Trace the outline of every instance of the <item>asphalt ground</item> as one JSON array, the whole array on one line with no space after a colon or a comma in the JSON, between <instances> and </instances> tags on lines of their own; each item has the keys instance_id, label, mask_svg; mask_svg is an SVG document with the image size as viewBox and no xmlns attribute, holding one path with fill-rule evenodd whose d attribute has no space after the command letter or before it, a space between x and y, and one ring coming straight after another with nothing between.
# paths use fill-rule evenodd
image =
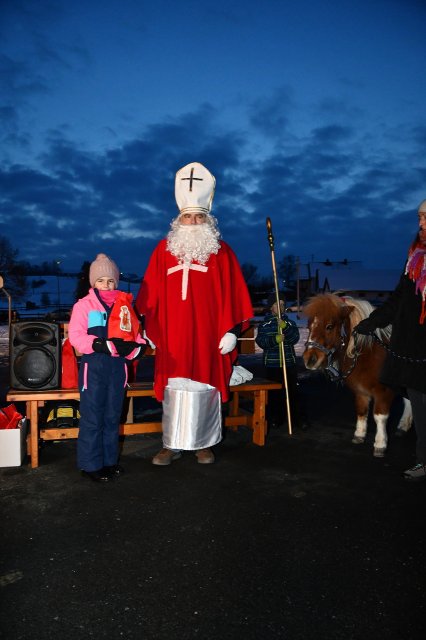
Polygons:
<instances>
[{"instance_id":1,"label":"asphalt ground","mask_svg":"<svg viewBox=\"0 0 426 640\"><path fill-rule=\"evenodd\" d=\"M216 464L200 465L189 451L169 467L155 467L149 461L162 445L158 434L127 437L123 443L121 461L127 474L112 483L102 486L80 476L75 467L75 441L69 440L43 445L37 470L26 466L0 469L1 495L0 634L5 639L67 640L87 638L245 640L287 639L414 640L425 635L425 483L408 483L400 473L414 462L415 433L399 438L395 435L398 405L390 420L388 453L384 459L373 458L374 427L371 423L365 445L351 445L355 414L350 393L319 375L301 371L301 392L313 427L289 436L285 428L270 431L264 448L252 444L250 430L226 431L223 441L215 448ZM1 398L7 387L7 361L0 361Z\"/></svg>"}]
</instances>

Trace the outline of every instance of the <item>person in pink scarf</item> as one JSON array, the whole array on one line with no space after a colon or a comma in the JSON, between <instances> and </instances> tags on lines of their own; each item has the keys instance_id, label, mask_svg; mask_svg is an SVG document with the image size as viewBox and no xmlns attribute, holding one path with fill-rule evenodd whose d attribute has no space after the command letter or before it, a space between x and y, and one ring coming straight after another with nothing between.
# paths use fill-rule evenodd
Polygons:
<instances>
[{"instance_id":1,"label":"person in pink scarf","mask_svg":"<svg viewBox=\"0 0 426 640\"><path fill-rule=\"evenodd\" d=\"M426 200L423 200L418 209L418 220L419 230L409 249L406 264L397 286L387 301L380 307L372 312L369 317L358 324L353 330L361 334L372 334L376 328L392 324L392 333L388 352L381 376L381 381L385 384L403 391L408 397L412 405L413 415L417 439L416 444L416 464L405 471L403 475L408 480L417 481L426 479Z\"/></svg>"},{"instance_id":2,"label":"person in pink scarf","mask_svg":"<svg viewBox=\"0 0 426 640\"><path fill-rule=\"evenodd\" d=\"M127 362L142 356L146 347L146 343L139 334L139 322L132 308L132 295L118 290L119 271L114 261L101 252L90 266L89 277L91 288L86 296L77 301L73 308L69 326L69 339L71 344L82 356L79 371L80 408L79 434L77 444L77 463L84 476L96 482L107 482L121 475L125 471L118 463L119 426L127 380Z\"/></svg>"}]
</instances>

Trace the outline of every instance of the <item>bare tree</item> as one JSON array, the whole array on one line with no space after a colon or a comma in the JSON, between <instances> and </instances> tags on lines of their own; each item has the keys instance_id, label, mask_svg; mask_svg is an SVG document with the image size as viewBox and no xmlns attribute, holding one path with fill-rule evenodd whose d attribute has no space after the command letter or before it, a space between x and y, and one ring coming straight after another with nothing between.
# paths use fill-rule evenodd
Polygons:
<instances>
[{"instance_id":1,"label":"bare tree","mask_svg":"<svg viewBox=\"0 0 426 640\"><path fill-rule=\"evenodd\" d=\"M278 274L285 284L286 288L290 288L294 286L296 279L296 259L294 255L287 255L282 258L278 263L277 268Z\"/></svg>"},{"instance_id":2,"label":"bare tree","mask_svg":"<svg viewBox=\"0 0 426 640\"><path fill-rule=\"evenodd\" d=\"M241 268L242 272L247 285L250 286L254 286L258 278L257 270L258 270L257 266L251 263L242 263Z\"/></svg>"},{"instance_id":3,"label":"bare tree","mask_svg":"<svg viewBox=\"0 0 426 640\"><path fill-rule=\"evenodd\" d=\"M75 293L75 299L78 300L86 296L90 288L89 275L90 267L91 263L89 261L85 261L82 266L80 271L78 275L78 280L77 287Z\"/></svg>"},{"instance_id":4,"label":"bare tree","mask_svg":"<svg viewBox=\"0 0 426 640\"><path fill-rule=\"evenodd\" d=\"M25 295L27 288L27 284L25 276L22 272L21 265L17 260L18 250L13 248L9 240L3 236L0 236L0 272L4 279L4 285L7 290L14 299L20 299Z\"/></svg>"}]
</instances>

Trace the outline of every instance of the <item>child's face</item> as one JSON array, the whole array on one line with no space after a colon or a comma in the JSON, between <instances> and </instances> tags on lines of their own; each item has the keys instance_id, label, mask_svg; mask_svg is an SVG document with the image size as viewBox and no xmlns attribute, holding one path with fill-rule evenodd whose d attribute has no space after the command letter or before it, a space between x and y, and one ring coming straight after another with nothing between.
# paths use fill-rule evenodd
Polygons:
<instances>
[{"instance_id":1,"label":"child's face","mask_svg":"<svg viewBox=\"0 0 426 640\"><path fill-rule=\"evenodd\" d=\"M113 278L107 277L101 277L96 280L94 286L96 289L105 291L108 290L115 290L115 282Z\"/></svg>"},{"instance_id":2,"label":"child's face","mask_svg":"<svg viewBox=\"0 0 426 640\"><path fill-rule=\"evenodd\" d=\"M280 315L282 315L284 313L285 309L285 305L284 301L280 300ZM271 307L271 311L273 315L277 315L277 305L275 301Z\"/></svg>"}]
</instances>

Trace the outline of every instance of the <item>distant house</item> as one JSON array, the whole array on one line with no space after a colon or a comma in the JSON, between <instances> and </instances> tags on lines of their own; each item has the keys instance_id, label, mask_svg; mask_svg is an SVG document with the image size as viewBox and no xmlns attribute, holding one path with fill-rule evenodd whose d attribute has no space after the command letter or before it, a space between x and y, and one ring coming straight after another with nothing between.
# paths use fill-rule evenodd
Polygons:
<instances>
[{"instance_id":1,"label":"distant house","mask_svg":"<svg viewBox=\"0 0 426 640\"><path fill-rule=\"evenodd\" d=\"M339 292L339 293L365 299L375 306L382 304L393 290L398 282L401 272L397 269L368 269L364 268L357 263L337 267L322 265L317 271L317 284L318 288L317 292Z\"/></svg>"},{"instance_id":2,"label":"distant house","mask_svg":"<svg viewBox=\"0 0 426 640\"><path fill-rule=\"evenodd\" d=\"M342 262L335 264L324 262L326 263L312 263L308 265L303 265L300 275L300 298L304 301L307 297L321 293L334 292L368 300L372 304L376 306L382 304L394 289L402 272L398 269L365 269L360 262Z\"/></svg>"}]
</instances>

